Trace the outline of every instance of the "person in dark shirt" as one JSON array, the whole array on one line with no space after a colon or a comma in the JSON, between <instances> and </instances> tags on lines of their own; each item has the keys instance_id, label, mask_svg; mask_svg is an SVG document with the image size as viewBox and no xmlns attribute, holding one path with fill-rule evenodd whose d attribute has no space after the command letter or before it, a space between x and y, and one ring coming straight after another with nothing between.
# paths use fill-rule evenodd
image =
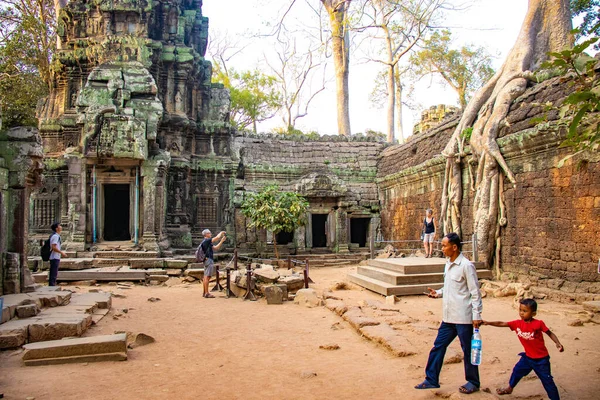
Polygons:
<instances>
[{"instance_id":1,"label":"person in dark shirt","mask_svg":"<svg viewBox=\"0 0 600 400\"><path fill-rule=\"evenodd\" d=\"M204 237L203 241L200 246L201 246L205 256L204 265L203 287L204 291L203 297L208 298L214 298L214 296L210 294L208 289L210 278L215 275L216 268L214 262L214 250L219 250L226 239L226 231L221 231L216 237L212 238L212 234L209 229L205 229L202 233ZM218 242L218 244L213 244Z\"/></svg>"}]
</instances>

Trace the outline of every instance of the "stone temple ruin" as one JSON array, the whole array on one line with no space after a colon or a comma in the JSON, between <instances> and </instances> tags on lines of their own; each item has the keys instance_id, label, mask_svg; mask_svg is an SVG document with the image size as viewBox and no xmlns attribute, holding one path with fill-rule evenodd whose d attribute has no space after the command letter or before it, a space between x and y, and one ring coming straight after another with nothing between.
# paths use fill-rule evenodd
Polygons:
<instances>
[{"instance_id":1,"label":"stone temple ruin","mask_svg":"<svg viewBox=\"0 0 600 400\"><path fill-rule=\"evenodd\" d=\"M324 137L313 140L264 135L240 135L229 126L229 91L211 83L211 64L204 59L208 36L208 19L201 14L201 0L129 1L101 2L94 6L82 0L73 0L61 10L59 21L59 47L54 60L55 80L52 91L39 110L39 133L44 150L44 182L38 186L8 179L7 163L0 163L2 226L11 225L9 189L30 191L29 226L20 230L29 240L29 255L39 253L39 240L47 238L52 221L62 222L64 247L78 257L100 250L132 249L164 256L192 253L205 228L228 231L227 247L250 253L264 250L273 239L273 233L248 228L240 207L246 194L272 184L304 195L310 203L305 225L294 232L281 232L276 239L293 253L351 253L366 248L371 239L399 240L418 239L423 210L431 207L438 216L446 161L441 153L458 122L459 114L444 107L431 108L418 132L405 144L390 146L368 138ZM557 113L548 113L538 104L559 104L569 93L570 87L560 76L532 86L513 105L500 135L499 146L516 177L517 187L505 185L507 227L501 231L500 271L512 279L522 278L566 301L600 298L600 276L597 271L600 216L600 162L594 154L581 164L555 168L568 151L559 147L566 133ZM471 236L473 195L468 167L463 168L463 235ZM1 239L2 253L23 251L27 246L4 235ZM40 156L32 153L21 170L39 173ZM3 262L3 276L12 275L10 263ZM480 260L489 267L492 260ZM18 197L24 205L28 197Z\"/></svg>"}]
</instances>

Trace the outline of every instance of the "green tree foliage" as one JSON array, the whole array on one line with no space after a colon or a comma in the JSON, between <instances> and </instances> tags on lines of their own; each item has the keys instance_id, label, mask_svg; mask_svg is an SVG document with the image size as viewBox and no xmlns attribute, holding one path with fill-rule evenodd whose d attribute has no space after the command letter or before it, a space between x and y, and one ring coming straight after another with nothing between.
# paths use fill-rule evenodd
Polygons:
<instances>
[{"instance_id":1,"label":"green tree foliage","mask_svg":"<svg viewBox=\"0 0 600 400\"><path fill-rule=\"evenodd\" d=\"M600 0L570 0L571 10L573 17L580 16L583 18L581 26L579 27L578 38L593 35L600 36ZM599 48L597 43L594 48L598 50Z\"/></svg>"},{"instance_id":2,"label":"green tree foliage","mask_svg":"<svg viewBox=\"0 0 600 400\"><path fill-rule=\"evenodd\" d=\"M3 123L8 126L25 125L36 125L35 112L37 101L47 93L52 80L50 64L51 58L55 49L56 41L54 6L52 0L0 0L0 105L2 109Z\"/></svg>"},{"instance_id":3,"label":"green tree foliage","mask_svg":"<svg viewBox=\"0 0 600 400\"><path fill-rule=\"evenodd\" d=\"M274 236L275 257L279 258L276 241L276 235L280 232L293 232L297 227L302 226L306 223L306 214L308 210L309 203L305 198L296 193L281 191L278 186L272 185L266 187L258 193L250 193L242 205L242 213L251 221L248 227L260 229L265 229L273 232Z\"/></svg>"},{"instance_id":4,"label":"green tree foliage","mask_svg":"<svg viewBox=\"0 0 600 400\"><path fill-rule=\"evenodd\" d=\"M423 44L423 49L414 54L411 59L417 78L432 74L440 76L458 94L460 106L464 109L473 93L493 76L494 71L491 65L492 56L482 47L477 47L472 45L464 46L459 49L451 49L452 39L450 30L444 30L433 33Z\"/></svg>"},{"instance_id":5,"label":"green tree foliage","mask_svg":"<svg viewBox=\"0 0 600 400\"><path fill-rule=\"evenodd\" d=\"M564 76L571 75L575 78L570 82L573 86L573 91L563 102L560 109L561 118L570 117L569 130L566 138L560 147L571 147L576 151L558 162L560 168L565 161L585 151L599 152L600 148L600 124L597 118L600 107L600 82L595 70L598 60L584 52L600 40L597 36L574 46L572 49L563 51L559 53L548 53L553 58L542 66L543 68L551 69ZM541 71L539 75L547 73L547 71Z\"/></svg>"},{"instance_id":6,"label":"green tree foliage","mask_svg":"<svg viewBox=\"0 0 600 400\"><path fill-rule=\"evenodd\" d=\"M257 123L272 118L281 106L281 96L277 89L276 78L265 74L258 70L237 72L233 69L226 71L217 64L215 68L214 78L216 82L223 83L225 87L230 90L231 98L231 123L239 130L244 130L251 126L255 134L257 131Z\"/></svg>"}]
</instances>

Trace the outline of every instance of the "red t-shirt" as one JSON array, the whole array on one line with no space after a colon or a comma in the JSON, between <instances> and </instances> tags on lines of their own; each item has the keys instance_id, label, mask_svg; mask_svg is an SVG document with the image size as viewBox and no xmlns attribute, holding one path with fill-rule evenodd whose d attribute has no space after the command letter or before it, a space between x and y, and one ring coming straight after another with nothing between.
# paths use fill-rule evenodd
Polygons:
<instances>
[{"instance_id":1,"label":"red t-shirt","mask_svg":"<svg viewBox=\"0 0 600 400\"><path fill-rule=\"evenodd\" d=\"M508 324L511 330L516 332L525 350L525 352L528 357L537 359L548 356L549 354L544 342L543 334L549 330L542 320L533 319L528 322L521 320L516 320L508 322Z\"/></svg>"}]
</instances>

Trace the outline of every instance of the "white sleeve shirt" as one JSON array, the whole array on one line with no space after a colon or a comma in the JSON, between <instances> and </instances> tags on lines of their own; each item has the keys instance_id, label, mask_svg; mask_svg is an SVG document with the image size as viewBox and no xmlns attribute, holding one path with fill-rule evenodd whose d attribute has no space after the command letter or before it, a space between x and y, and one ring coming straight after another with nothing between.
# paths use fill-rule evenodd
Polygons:
<instances>
[{"instance_id":1,"label":"white sleeve shirt","mask_svg":"<svg viewBox=\"0 0 600 400\"><path fill-rule=\"evenodd\" d=\"M474 264L461 254L452 262L448 259L445 266L444 277L444 285L441 289L436 291L438 295L443 297L443 321L448 323L461 324L471 324L473 320L481 320L482 306L482 299L479 288L479 284L476 271Z\"/></svg>"},{"instance_id":2,"label":"white sleeve shirt","mask_svg":"<svg viewBox=\"0 0 600 400\"><path fill-rule=\"evenodd\" d=\"M50 260L54 260L55 259L60 260L61 258L61 254L60 252L56 252L52 250L52 245L56 245L57 250L60 251L61 249L61 242L59 234L55 233L50 239L50 245L51 249Z\"/></svg>"}]
</instances>

